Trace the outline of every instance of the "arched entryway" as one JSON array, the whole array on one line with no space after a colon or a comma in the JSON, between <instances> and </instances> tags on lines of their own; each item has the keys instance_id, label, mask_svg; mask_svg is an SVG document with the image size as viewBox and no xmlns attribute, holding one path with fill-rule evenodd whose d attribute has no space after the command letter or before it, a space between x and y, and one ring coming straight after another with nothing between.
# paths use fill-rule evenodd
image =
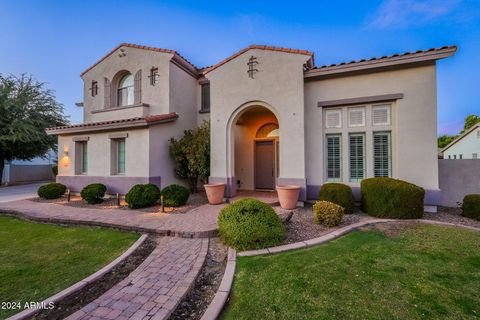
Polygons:
<instances>
[{"instance_id":1,"label":"arched entryway","mask_svg":"<svg viewBox=\"0 0 480 320\"><path fill-rule=\"evenodd\" d=\"M243 190L275 190L276 181L280 173L280 152L279 154L280 125L277 117L271 109L267 105L253 104L241 109L236 115L231 123L231 166L232 176L234 176L236 181L236 189Z\"/></svg>"}]
</instances>

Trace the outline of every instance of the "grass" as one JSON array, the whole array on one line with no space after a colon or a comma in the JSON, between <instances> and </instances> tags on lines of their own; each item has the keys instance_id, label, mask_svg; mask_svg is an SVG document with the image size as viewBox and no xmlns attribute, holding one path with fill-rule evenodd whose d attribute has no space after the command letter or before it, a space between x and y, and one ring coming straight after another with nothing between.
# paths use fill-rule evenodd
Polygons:
<instances>
[{"instance_id":1,"label":"grass","mask_svg":"<svg viewBox=\"0 0 480 320\"><path fill-rule=\"evenodd\" d=\"M480 315L480 232L462 229L427 225L420 225L404 230L392 238L379 231L356 231L322 246L267 256L239 257L237 261L237 270L231 299L223 315L224 319L416 319L424 318L447 319L478 319Z\"/></svg>"},{"instance_id":2,"label":"grass","mask_svg":"<svg viewBox=\"0 0 480 320\"><path fill-rule=\"evenodd\" d=\"M26 302L38 302L66 288L100 269L121 254L138 239L139 235L136 233L85 227L67 227L34 223L7 217L0 217L0 302L20 302L22 306ZM0 320L22 310L5 310L0 307Z\"/></svg>"}]
</instances>

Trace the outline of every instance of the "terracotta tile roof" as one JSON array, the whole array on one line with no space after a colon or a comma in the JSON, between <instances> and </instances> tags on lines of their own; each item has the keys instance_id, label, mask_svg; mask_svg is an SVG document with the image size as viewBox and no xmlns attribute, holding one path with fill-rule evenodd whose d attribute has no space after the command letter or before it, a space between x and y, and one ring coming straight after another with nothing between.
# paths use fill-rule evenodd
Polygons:
<instances>
[{"instance_id":1,"label":"terracotta tile roof","mask_svg":"<svg viewBox=\"0 0 480 320\"><path fill-rule=\"evenodd\" d=\"M56 134L64 132L72 133L76 130L81 131L91 131L99 129L106 129L112 127L121 128L119 127L138 126L142 126L151 125L157 123L167 122L175 120L178 118L178 114L174 112L166 114L154 115L143 117L139 117L123 119L88 123L76 124L56 127L48 128L46 130L47 134Z\"/></svg>"},{"instance_id":2,"label":"terracotta tile roof","mask_svg":"<svg viewBox=\"0 0 480 320\"><path fill-rule=\"evenodd\" d=\"M352 64L356 64L364 62L373 61L378 61L392 59L390 58L404 57L421 54L424 53L432 53L442 51L448 49L457 51L457 46L444 46L440 48L432 48L425 50L420 50L413 52L407 52L399 54L395 54L388 56L376 57L368 58L370 59L353 60L349 62L343 62L335 64L325 65L319 67L315 67L312 69L322 69L332 67L347 65Z\"/></svg>"},{"instance_id":3,"label":"terracotta tile roof","mask_svg":"<svg viewBox=\"0 0 480 320\"><path fill-rule=\"evenodd\" d=\"M80 78L112 54L121 47L126 47L145 50L164 53L169 53L174 55L178 57L193 68L193 69L197 70L197 67L195 66L189 61L181 55L176 51L175 50L159 48L133 44L127 43L121 43L104 56L101 58L95 63L80 74Z\"/></svg>"},{"instance_id":4,"label":"terracotta tile roof","mask_svg":"<svg viewBox=\"0 0 480 320\"><path fill-rule=\"evenodd\" d=\"M243 49L213 66L202 68L202 74L206 74L212 71L226 63L234 59L249 50L254 49L266 50L273 51L289 53L295 54L310 55L313 60L314 53L310 51L288 48L277 47L273 46L259 45L251 45Z\"/></svg>"}]
</instances>

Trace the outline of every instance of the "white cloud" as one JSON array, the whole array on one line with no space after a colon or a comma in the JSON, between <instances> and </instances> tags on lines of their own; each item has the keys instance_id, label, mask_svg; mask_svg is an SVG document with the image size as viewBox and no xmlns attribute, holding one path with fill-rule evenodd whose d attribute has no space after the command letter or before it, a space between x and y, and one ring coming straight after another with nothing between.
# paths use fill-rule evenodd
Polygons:
<instances>
[{"instance_id":1,"label":"white cloud","mask_svg":"<svg viewBox=\"0 0 480 320\"><path fill-rule=\"evenodd\" d=\"M451 14L463 0L384 0L375 13L368 20L366 24L368 28L380 29L401 28L429 23Z\"/></svg>"}]
</instances>

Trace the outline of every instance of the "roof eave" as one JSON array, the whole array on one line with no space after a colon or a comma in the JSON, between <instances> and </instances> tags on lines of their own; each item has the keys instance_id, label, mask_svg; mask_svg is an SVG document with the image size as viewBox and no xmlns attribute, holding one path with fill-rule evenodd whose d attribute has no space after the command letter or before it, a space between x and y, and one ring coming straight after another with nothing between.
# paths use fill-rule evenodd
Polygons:
<instances>
[{"instance_id":1,"label":"roof eave","mask_svg":"<svg viewBox=\"0 0 480 320\"><path fill-rule=\"evenodd\" d=\"M480 123L473 125L472 127L462 134L456 138L449 144L441 150L442 154L444 152L452 146L459 142L462 139L473 131L478 128L480 128Z\"/></svg>"}]
</instances>

